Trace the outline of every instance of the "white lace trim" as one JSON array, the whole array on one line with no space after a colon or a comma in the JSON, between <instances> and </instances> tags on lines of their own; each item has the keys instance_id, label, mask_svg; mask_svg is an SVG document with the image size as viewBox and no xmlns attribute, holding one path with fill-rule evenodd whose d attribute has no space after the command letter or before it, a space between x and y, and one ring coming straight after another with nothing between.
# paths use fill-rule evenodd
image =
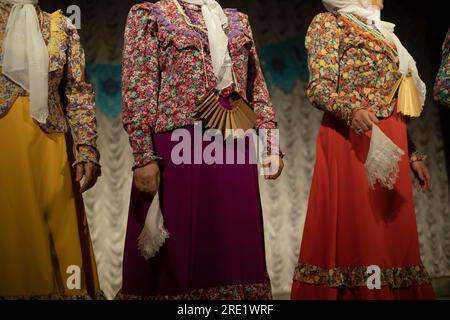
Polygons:
<instances>
[{"instance_id":1,"label":"white lace trim","mask_svg":"<svg viewBox=\"0 0 450 320\"><path fill-rule=\"evenodd\" d=\"M147 260L148 260L156 256L156 255L169 237L169 233L164 225L164 219L160 207L159 198L159 194L156 194L153 200L149 210L147 214L145 222L144 227L138 239L138 246L142 256Z\"/></svg>"},{"instance_id":2,"label":"white lace trim","mask_svg":"<svg viewBox=\"0 0 450 320\"><path fill-rule=\"evenodd\" d=\"M390 190L393 190L398 177L399 169L399 162L406 153L396 145L382 132L378 126L373 125L372 136L366 164L366 171L370 187L374 189L376 183L379 182L384 187Z\"/></svg>"}]
</instances>

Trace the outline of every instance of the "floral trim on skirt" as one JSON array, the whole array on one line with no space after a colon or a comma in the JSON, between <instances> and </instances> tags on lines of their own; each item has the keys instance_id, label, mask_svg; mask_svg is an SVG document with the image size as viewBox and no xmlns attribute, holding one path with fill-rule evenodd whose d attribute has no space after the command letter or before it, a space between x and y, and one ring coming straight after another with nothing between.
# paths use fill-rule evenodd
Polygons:
<instances>
[{"instance_id":1,"label":"floral trim on skirt","mask_svg":"<svg viewBox=\"0 0 450 320\"><path fill-rule=\"evenodd\" d=\"M250 284L248 285L230 285L221 287L202 289L194 290L188 293L179 295L169 296L171 295L149 296L126 295L121 292L118 293L115 299L118 300L272 300L271 282L268 274L265 283Z\"/></svg>"},{"instance_id":2,"label":"floral trim on skirt","mask_svg":"<svg viewBox=\"0 0 450 320\"><path fill-rule=\"evenodd\" d=\"M336 287L343 286L350 287L367 286L367 280L369 276L367 272L368 267L364 266L352 267L340 267L329 269L322 268L314 265L299 263L295 271L294 280L309 284L320 285L324 285L330 287ZM394 288L399 288L425 284L430 282L430 278L424 266L415 266L399 268L381 268L381 284L384 286L388 285Z\"/></svg>"}]
</instances>

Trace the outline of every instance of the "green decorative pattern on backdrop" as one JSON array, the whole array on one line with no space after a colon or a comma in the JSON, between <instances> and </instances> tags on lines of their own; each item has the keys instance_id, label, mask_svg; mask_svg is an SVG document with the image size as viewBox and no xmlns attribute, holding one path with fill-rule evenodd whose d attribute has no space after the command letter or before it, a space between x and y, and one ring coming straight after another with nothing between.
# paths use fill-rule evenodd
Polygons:
<instances>
[{"instance_id":1,"label":"green decorative pattern on backdrop","mask_svg":"<svg viewBox=\"0 0 450 320\"><path fill-rule=\"evenodd\" d=\"M121 85L121 64L91 64L87 66L87 71L88 77L94 88L96 95L96 103L99 110L111 118L117 118L121 113L122 106Z\"/></svg>"},{"instance_id":2,"label":"green decorative pattern on backdrop","mask_svg":"<svg viewBox=\"0 0 450 320\"><path fill-rule=\"evenodd\" d=\"M303 40L299 38L296 38L264 47L259 50L262 66L269 87L275 86L287 93L292 92L298 80L307 81L308 75L307 58Z\"/></svg>"}]
</instances>

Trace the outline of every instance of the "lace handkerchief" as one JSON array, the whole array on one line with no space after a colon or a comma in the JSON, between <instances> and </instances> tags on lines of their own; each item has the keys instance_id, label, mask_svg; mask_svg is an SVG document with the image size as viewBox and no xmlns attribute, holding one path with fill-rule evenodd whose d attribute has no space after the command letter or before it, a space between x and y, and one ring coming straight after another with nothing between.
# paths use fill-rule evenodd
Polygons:
<instances>
[{"instance_id":1,"label":"lace handkerchief","mask_svg":"<svg viewBox=\"0 0 450 320\"><path fill-rule=\"evenodd\" d=\"M148 260L156 256L156 255L169 237L169 233L165 227L163 215L160 207L159 194L156 194L152 202L146 217L144 227L138 239L138 245L142 255L146 260Z\"/></svg>"},{"instance_id":2,"label":"lace handkerchief","mask_svg":"<svg viewBox=\"0 0 450 320\"><path fill-rule=\"evenodd\" d=\"M379 182L384 187L392 191L398 177L399 167L399 162L405 154L405 152L395 144L384 134L378 126L373 125L371 142L365 166L370 187L374 189L376 183Z\"/></svg>"}]
</instances>

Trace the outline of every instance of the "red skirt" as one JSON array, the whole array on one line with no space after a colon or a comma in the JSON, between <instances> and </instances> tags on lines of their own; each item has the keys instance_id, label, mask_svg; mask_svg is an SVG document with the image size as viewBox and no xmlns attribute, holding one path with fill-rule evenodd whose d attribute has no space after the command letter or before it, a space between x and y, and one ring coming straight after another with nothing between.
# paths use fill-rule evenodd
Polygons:
<instances>
[{"instance_id":1,"label":"red skirt","mask_svg":"<svg viewBox=\"0 0 450 320\"><path fill-rule=\"evenodd\" d=\"M370 133L359 137L342 121L326 113L319 131L317 146L317 157L298 266L295 271L294 281L291 295L292 299L322 300L355 299L434 299L435 295L428 275L421 262L412 188L412 182L409 164L409 157L405 154L400 163L400 172L394 190L388 190L377 185L373 191L369 186L365 170L365 164L370 144ZM408 148L406 123L401 116L396 114L381 121L379 127L390 139L407 153ZM376 266L377 274L368 273L370 266ZM381 285L374 289L372 285L377 278Z\"/></svg>"}]
</instances>

